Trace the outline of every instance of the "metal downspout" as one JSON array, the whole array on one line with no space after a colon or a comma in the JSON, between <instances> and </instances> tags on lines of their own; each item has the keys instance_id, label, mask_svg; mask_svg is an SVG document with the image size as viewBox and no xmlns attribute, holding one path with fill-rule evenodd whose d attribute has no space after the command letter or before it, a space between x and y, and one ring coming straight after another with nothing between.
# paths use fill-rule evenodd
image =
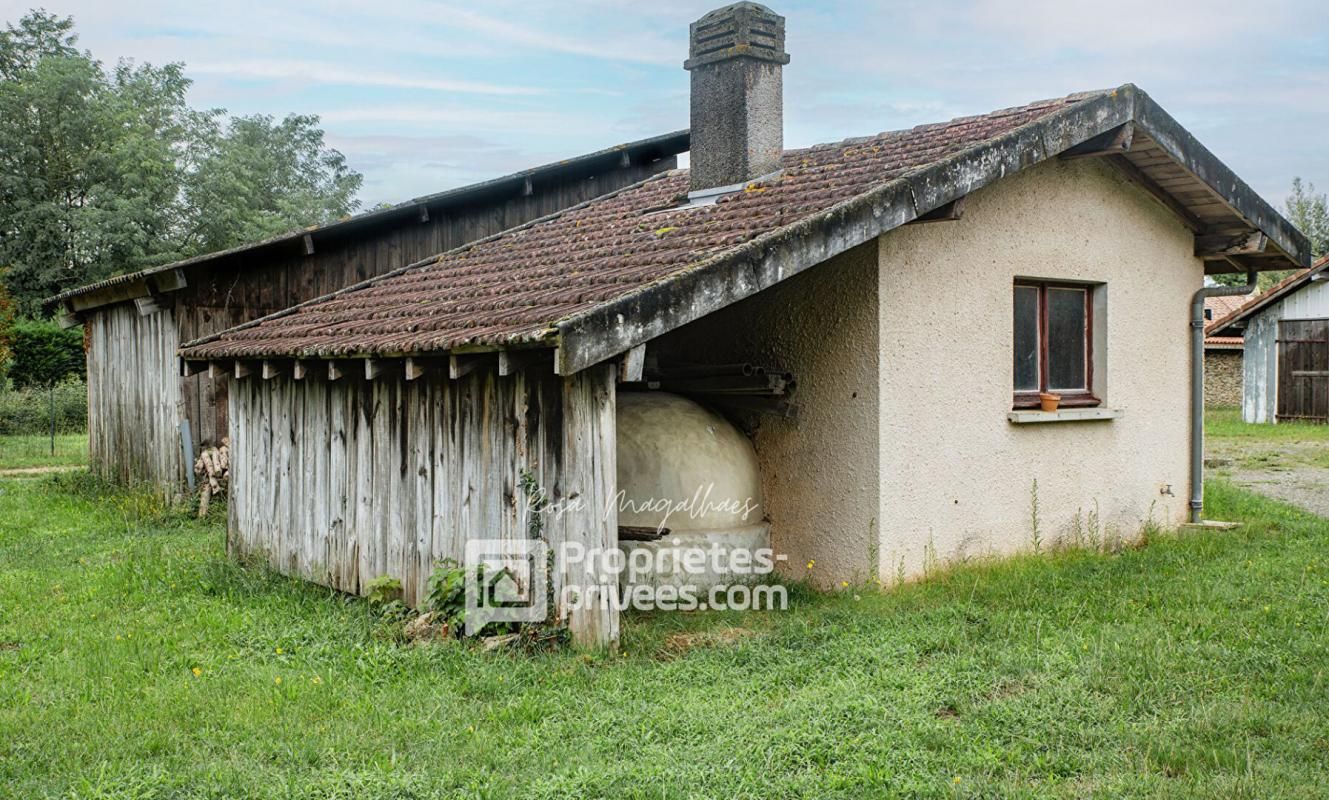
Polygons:
<instances>
[{"instance_id":1,"label":"metal downspout","mask_svg":"<svg viewBox=\"0 0 1329 800\"><path fill-rule=\"evenodd\" d=\"M1210 297L1233 296L1249 294L1255 289L1256 273L1252 270L1247 270L1247 284L1243 286L1218 286L1201 288L1192 295L1190 320L1191 332L1191 421L1190 454L1191 458L1190 475L1191 481L1190 522L1197 523L1202 519L1203 497L1204 395L1204 310L1205 300Z\"/></svg>"}]
</instances>

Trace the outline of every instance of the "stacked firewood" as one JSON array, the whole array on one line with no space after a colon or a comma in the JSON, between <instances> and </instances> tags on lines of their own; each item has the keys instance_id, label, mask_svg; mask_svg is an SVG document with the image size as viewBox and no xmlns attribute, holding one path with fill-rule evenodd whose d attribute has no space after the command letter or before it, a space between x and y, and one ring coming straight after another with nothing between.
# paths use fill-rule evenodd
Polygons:
<instances>
[{"instance_id":1,"label":"stacked firewood","mask_svg":"<svg viewBox=\"0 0 1329 800\"><path fill-rule=\"evenodd\" d=\"M200 488L200 497L198 514L200 518L206 516L212 496L221 494L225 491L229 481L230 462L229 457L229 438L223 438L220 447L207 447L201 452L194 465L194 471L199 480Z\"/></svg>"},{"instance_id":2,"label":"stacked firewood","mask_svg":"<svg viewBox=\"0 0 1329 800\"><path fill-rule=\"evenodd\" d=\"M798 407L791 399L797 384L792 374L777 368L746 363L724 364L647 364L643 378L649 388L689 395L716 405L790 418L797 418Z\"/></svg>"}]
</instances>

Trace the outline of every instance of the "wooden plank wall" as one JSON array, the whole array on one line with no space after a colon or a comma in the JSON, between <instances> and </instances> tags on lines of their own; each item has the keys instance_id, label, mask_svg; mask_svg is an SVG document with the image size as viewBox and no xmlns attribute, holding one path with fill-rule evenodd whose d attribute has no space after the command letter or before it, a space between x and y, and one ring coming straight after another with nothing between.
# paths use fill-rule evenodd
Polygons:
<instances>
[{"instance_id":1,"label":"wooden plank wall","mask_svg":"<svg viewBox=\"0 0 1329 800\"><path fill-rule=\"evenodd\" d=\"M292 242L287 253L262 258L242 257L189 273L189 287L171 295L184 343L309 300L549 214L631 184L676 165L676 158L666 158L653 164L628 166L605 174L534 185L532 194L487 200L448 210L431 210L429 219L347 236L330 242L317 239L315 253L306 256L301 242ZM202 374L181 379L187 412L198 444L218 443L227 430L227 385Z\"/></svg>"},{"instance_id":2,"label":"wooden plank wall","mask_svg":"<svg viewBox=\"0 0 1329 800\"><path fill-rule=\"evenodd\" d=\"M264 558L276 570L351 593L362 593L368 581L385 574L401 579L407 603L419 602L434 562L448 557L461 562L467 538L530 538L530 511L521 481L528 469L553 504L570 497L581 498L580 512L544 515L544 533L553 548L570 538L591 547L617 546L617 516L612 504L615 470L613 366L599 366L565 379L543 370L500 377L493 371L479 371L454 382L432 372L415 381L312 378L232 381L228 392L232 435L228 551L237 556ZM580 643L611 646L618 638L617 611L599 609L574 613L567 619ZM562 587L562 576L554 576L555 591Z\"/></svg>"},{"instance_id":3,"label":"wooden plank wall","mask_svg":"<svg viewBox=\"0 0 1329 800\"><path fill-rule=\"evenodd\" d=\"M169 308L142 317L132 304L110 307L88 318L88 342L89 449L91 469L100 476L122 483L150 482L174 494L184 477L178 427L183 412L176 355L179 344L177 326Z\"/></svg>"}]
</instances>

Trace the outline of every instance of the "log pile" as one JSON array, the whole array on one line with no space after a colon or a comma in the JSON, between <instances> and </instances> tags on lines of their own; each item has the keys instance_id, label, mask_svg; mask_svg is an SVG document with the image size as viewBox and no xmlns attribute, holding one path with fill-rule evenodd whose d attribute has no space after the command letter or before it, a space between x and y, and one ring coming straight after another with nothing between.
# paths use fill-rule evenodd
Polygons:
<instances>
[{"instance_id":1,"label":"log pile","mask_svg":"<svg viewBox=\"0 0 1329 800\"><path fill-rule=\"evenodd\" d=\"M201 518L206 516L212 496L221 494L225 491L229 481L230 460L229 455L229 438L223 438L220 447L208 447L201 452L194 465L194 471L199 480L200 496L198 516Z\"/></svg>"}]
</instances>

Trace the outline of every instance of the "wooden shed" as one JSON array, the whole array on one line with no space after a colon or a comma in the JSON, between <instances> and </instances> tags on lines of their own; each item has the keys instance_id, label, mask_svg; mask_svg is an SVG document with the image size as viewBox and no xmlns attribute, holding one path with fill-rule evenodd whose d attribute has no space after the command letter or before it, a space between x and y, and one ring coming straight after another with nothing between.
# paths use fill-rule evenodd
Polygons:
<instances>
[{"instance_id":1,"label":"wooden shed","mask_svg":"<svg viewBox=\"0 0 1329 800\"><path fill-rule=\"evenodd\" d=\"M1252 423L1301 422L1329 424L1329 258L1323 258L1310 268L1297 272L1209 325L1206 332L1209 337L1241 337L1243 373L1241 403L1244 421Z\"/></svg>"},{"instance_id":2,"label":"wooden shed","mask_svg":"<svg viewBox=\"0 0 1329 800\"><path fill-rule=\"evenodd\" d=\"M481 183L438 193L329 224L72 289L50 300L66 325L84 324L86 332L91 466L100 475L124 483L152 483L174 492L186 478L181 432L189 430L189 453L218 442L228 434L227 383L205 372L182 375L176 352L181 343L204 337L381 275L435 253L446 251L599 196L675 166L677 155L688 150L689 135L682 131L603 150Z\"/></svg>"}]
</instances>

